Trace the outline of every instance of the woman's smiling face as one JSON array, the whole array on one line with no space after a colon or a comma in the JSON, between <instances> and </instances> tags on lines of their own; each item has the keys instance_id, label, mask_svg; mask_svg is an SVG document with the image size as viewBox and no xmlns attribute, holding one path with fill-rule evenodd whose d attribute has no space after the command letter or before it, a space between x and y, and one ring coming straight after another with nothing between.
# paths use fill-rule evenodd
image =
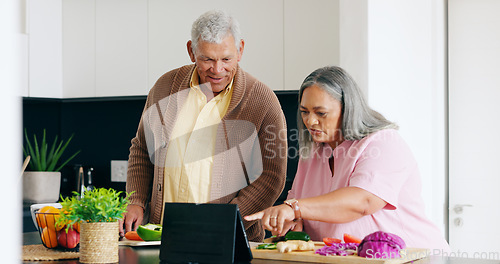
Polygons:
<instances>
[{"instance_id":1,"label":"woman's smiling face","mask_svg":"<svg viewBox=\"0 0 500 264\"><path fill-rule=\"evenodd\" d=\"M342 120L342 106L340 102L322 89L317 85L313 85L303 90L299 108L303 122L311 135L314 142L321 143L327 143L334 148L343 141L341 130Z\"/></svg>"}]
</instances>

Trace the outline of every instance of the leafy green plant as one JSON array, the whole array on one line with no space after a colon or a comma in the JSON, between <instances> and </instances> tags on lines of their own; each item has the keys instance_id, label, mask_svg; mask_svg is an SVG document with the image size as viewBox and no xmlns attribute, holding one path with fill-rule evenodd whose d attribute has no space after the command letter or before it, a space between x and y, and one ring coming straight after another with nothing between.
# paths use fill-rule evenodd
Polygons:
<instances>
[{"instance_id":1,"label":"leafy green plant","mask_svg":"<svg viewBox=\"0 0 500 264\"><path fill-rule=\"evenodd\" d=\"M25 136L27 147L23 147L23 152L26 158L29 154L31 157L29 165L29 170L34 171L59 171L81 151L78 151L57 167L59 161L62 155L66 149L73 137L73 134L65 143L64 140L58 141L58 137L57 134L51 146L49 146L46 140L46 129L43 130L43 138L39 146L38 141L36 135L33 135L33 140L34 146L28 137L27 130L25 129Z\"/></svg>"},{"instance_id":2,"label":"leafy green plant","mask_svg":"<svg viewBox=\"0 0 500 264\"><path fill-rule=\"evenodd\" d=\"M68 228L78 222L84 221L89 223L100 222L115 222L123 218L123 213L126 212L126 208L129 203L130 193L123 197L119 195L123 192L112 189L101 188L97 188L90 191L86 191L81 199L79 193L73 192L74 196L65 198L61 198L62 209L60 211L60 217L57 221L58 224L66 224Z\"/></svg>"}]
</instances>

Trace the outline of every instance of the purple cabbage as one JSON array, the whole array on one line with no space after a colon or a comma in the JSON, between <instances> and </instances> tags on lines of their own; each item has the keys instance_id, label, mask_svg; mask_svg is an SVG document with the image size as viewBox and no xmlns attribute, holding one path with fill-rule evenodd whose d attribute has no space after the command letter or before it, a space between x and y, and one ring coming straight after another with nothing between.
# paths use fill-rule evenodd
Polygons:
<instances>
[{"instance_id":1,"label":"purple cabbage","mask_svg":"<svg viewBox=\"0 0 500 264\"><path fill-rule=\"evenodd\" d=\"M360 244L358 248L358 256L369 258L400 258L400 250L406 248L405 242L397 235L381 231L377 231L365 237Z\"/></svg>"},{"instance_id":2,"label":"purple cabbage","mask_svg":"<svg viewBox=\"0 0 500 264\"><path fill-rule=\"evenodd\" d=\"M356 252L358 245L357 243L334 243L330 246L325 246L315 251L316 254L319 254L325 256L333 255L344 256L352 255Z\"/></svg>"}]
</instances>

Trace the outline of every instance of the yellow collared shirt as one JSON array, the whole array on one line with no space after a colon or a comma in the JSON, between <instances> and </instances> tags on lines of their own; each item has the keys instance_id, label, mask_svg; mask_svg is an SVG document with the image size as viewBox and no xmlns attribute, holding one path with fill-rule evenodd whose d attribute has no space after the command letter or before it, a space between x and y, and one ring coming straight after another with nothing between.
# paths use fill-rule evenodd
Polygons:
<instances>
[{"instance_id":1,"label":"yellow collared shirt","mask_svg":"<svg viewBox=\"0 0 500 264\"><path fill-rule=\"evenodd\" d=\"M182 109L178 114L177 120L172 131L170 142L167 151L164 173L164 202L178 202L205 203L210 200L211 178L216 136L218 126L221 120L226 113L232 96L232 91L233 81L219 94L214 98L210 86L203 84L199 84L196 68L191 77L190 90ZM207 102L207 95L213 98Z\"/></svg>"}]
</instances>

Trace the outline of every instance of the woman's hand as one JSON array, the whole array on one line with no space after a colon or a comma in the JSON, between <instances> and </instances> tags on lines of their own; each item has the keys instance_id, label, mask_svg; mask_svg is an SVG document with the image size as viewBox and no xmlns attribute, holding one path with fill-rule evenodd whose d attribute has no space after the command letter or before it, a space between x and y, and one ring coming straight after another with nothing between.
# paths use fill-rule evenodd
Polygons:
<instances>
[{"instance_id":1,"label":"woman's hand","mask_svg":"<svg viewBox=\"0 0 500 264\"><path fill-rule=\"evenodd\" d=\"M263 227L267 230L271 231L273 235L278 236L283 236L289 230L295 230L299 231L302 230L302 223L294 222L295 214L292 208L287 205L283 204L276 206L270 207L262 211L258 212L254 214L245 216L244 219L248 221L252 221L261 219Z\"/></svg>"}]
</instances>

